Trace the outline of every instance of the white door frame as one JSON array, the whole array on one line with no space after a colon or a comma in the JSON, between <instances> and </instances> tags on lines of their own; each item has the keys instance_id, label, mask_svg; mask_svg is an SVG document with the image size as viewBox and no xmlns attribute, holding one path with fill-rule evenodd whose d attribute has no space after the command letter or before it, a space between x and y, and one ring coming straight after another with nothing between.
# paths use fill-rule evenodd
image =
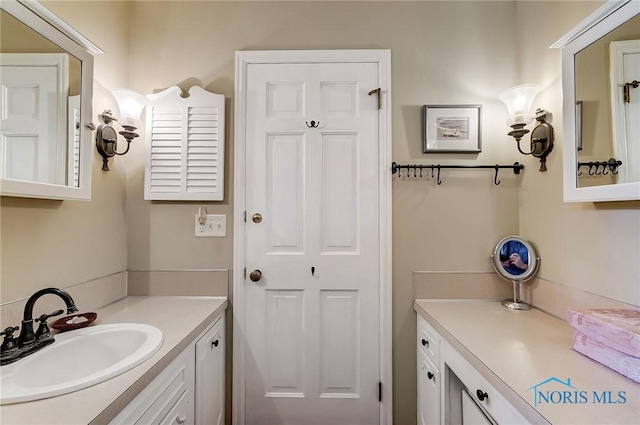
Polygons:
<instances>
[{"instance_id":1,"label":"white door frame","mask_svg":"<svg viewBox=\"0 0 640 425\"><path fill-rule=\"evenodd\" d=\"M252 63L332 63L361 62L378 63L379 83L381 90L381 107L379 115L379 177L380 297L380 379L383 385L382 400L380 407L380 425L392 425L392 318L391 195L391 64L390 50L373 49L369 50L263 51L236 51L234 154L234 247L232 304L233 310L233 425L245 425L245 313L244 308L245 296L244 285L245 251L246 235L245 231L246 147L245 123L247 94L246 90L247 66Z\"/></svg>"}]
</instances>

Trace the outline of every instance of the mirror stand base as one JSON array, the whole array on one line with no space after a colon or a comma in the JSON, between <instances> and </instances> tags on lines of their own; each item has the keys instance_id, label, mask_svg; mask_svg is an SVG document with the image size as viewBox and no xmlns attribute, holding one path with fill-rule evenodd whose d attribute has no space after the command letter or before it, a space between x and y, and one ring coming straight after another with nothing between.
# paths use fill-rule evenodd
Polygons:
<instances>
[{"instance_id":1,"label":"mirror stand base","mask_svg":"<svg viewBox=\"0 0 640 425\"><path fill-rule=\"evenodd\" d=\"M521 292L520 282L512 279L513 289L513 299L508 299L504 300L501 304L505 307L512 310L529 310L531 309L530 305L523 301L519 299L518 292Z\"/></svg>"},{"instance_id":2,"label":"mirror stand base","mask_svg":"<svg viewBox=\"0 0 640 425\"><path fill-rule=\"evenodd\" d=\"M528 304L523 301L518 301L510 299L507 299L501 302L502 306L512 310L530 310L531 308L529 304Z\"/></svg>"}]
</instances>

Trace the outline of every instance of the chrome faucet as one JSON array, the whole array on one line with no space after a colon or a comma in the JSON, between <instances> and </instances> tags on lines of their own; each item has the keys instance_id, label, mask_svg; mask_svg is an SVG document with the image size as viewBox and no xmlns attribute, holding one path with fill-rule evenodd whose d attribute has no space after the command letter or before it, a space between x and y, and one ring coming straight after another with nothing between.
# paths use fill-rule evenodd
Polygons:
<instances>
[{"instance_id":1,"label":"chrome faucet","mask_svg":"<svg viewBox=\"0 0 640 425\"><path fill-rule=\"evenodd\" d=\"M36 351L53 342L54 338L47 325L46 320L50 317L62 314L64 310L58 310L50 314L42 314L35 320L41 322L38 329L34 334L33 323L33 308L37 300L44 295L49 294L56 295L62 299L65 303L67 308L67 314L72 314L78 311L76 307L73 299L66 291L56 288L44 288L34 293L28 300L25 306L20 334L16 342L12 335L18 328L16 327L9 327L0 333L5 336L5 340L2 344L2 349L1 364L8 364Z\"/></svg>"}]
</instances>

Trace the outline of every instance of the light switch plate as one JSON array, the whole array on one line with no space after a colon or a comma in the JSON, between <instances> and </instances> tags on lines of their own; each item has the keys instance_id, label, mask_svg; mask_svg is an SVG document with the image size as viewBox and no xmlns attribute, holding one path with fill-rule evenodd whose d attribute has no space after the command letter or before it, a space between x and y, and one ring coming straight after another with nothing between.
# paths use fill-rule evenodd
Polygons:
<instances>
[{"instance_id":1,"label":"light switch plate","mask_svg":"<svg viewBox=\"0 0 640 425\"><path fill-rule=\"evenodd\" d=\"M204 224L200 224L197 215L195 217L195 237L226 237L226 215L216 215L206 214L206 220Z\"/></svg>"}]
</instances>

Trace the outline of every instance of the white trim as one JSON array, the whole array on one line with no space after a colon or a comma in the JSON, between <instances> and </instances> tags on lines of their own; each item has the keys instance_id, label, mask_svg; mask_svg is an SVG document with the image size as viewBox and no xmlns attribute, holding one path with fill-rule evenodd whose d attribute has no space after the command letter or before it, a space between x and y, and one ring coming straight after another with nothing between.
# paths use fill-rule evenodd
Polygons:
<instances>
[{"instance_id":1,"label":"white trim","mask_svg":"<svg viewBox=\"0 0 640 425\"><path fill-rule=\"evenodd\" d=\"M577 53L614 29L640 13L640 1L635 0L625 2L621 5L616 2L609 2L600 9L610 12L598 21L588 19L582 22L592 26L583 28L579 25L567 35L551 46L555 48L562 47L562 73L563 107L563 195L564 202L594 202L636 200L640 199L640 182L615 184L580 188L577 185L577 159L575 141L575 64L574 58ZM612 12L613 3L619 4ZM561 40L569 40L564 46ZM573 37L568 36L575 32ZM599 15L605 15L604 11ZM597 10L593 15L598 14Z\"/></svg>"},{"instance_id":2,"label":"white trim","mask_svg":"<svg viewBox=\"0 0 640 425\"><path fill-rule=\"evenodd\" d=\"M72 27L50 11L36 0L16 0L19 2L60 31L65 34L76 43L93 54L101 54L105 52ZM5 1L14 1L12 0L2 0Z\"/></svg>"},{"instance_id":3,"label":"white trim","mask_svg":"<svg viewBox=\"0 0 640 425\"><path fill-rule=\"evenodd\" d=\"M266 51L244 51L236 52L234 154L234 242L233 289L233 425L245 425L245 373L244 304L245 230L244 214L246 209L245 198L245 160L246 138L245 134L247 66L253 63L273 63L370 62L379 63L379 84L383 94L379 123L380 248L380 378L383 384L383 401L380 405L380 425L391 425L393 416L392 335L392 271L391 234L392 230L391 213L391 169L389 165L391 161L391 55L390 50L370 50Z\"/></svg>"},{"instance_id":4,"label":"white trim","mask_svg":"<svg viewBox=\"0 0 640 425\"><path fill-rule=\"evenodd\" d=\"M633 0L610 0L582 21L561 38L551 45L549 48L563 48L579 37L589 29L594 26L621 7Z\"/></svg>"}]
</instances>

